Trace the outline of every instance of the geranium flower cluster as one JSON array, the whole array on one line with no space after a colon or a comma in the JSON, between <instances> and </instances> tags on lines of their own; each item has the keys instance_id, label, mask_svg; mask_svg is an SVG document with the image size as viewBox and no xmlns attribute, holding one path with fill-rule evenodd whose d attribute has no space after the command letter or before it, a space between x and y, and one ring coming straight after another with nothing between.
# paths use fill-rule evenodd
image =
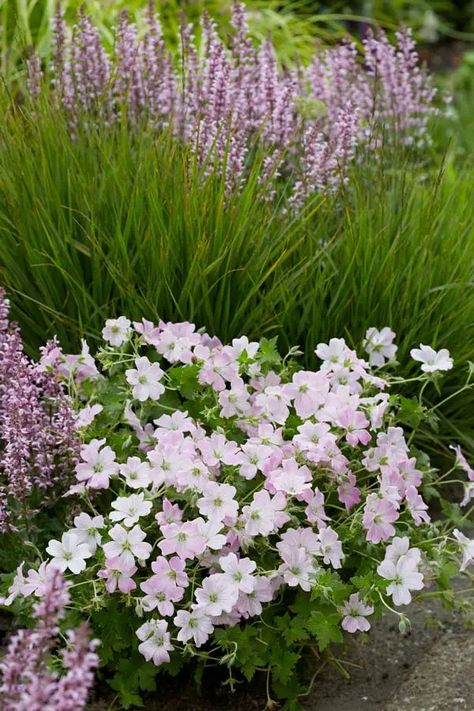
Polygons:
<instances>
[{"instance_id":1,"label":"geranium flower cluster","mask_svg":"<svg viewBox=\"0 0 474 711\"><path fill-rule=\"evenodd\" d=\"M39 600L35 603L33 614L36 625L35 629L21 629L10 640L7 651L0 664L0 695L3 711L39 711L44 708L50 711L79 711L85 707L89 693L94 681L94 672L99 663L95 650L98 644L97 640L90 641L88 628L85 623L67 633L68 647L62 650L61 658L65 673L61 676L48 668L49 658L57 643L60 622L65 614L65 608L70 600L67 584L58 568L50 565L34 589Z\"/></svg>"},{"instance_id":2,"label":"geranium flower cluster","mask_svg":"<svg viewBox=\"0 0 474 711\"><path fill-rule=\"evenodd\" d=\"M433 474L424 458L414 453L397 421L396 397L389 394L393 380L389 373L397 351L391 329L368 329L364 343L370 362L365 361L339 337L317 345L314 353L322 363L318 371L299 370L293 357L281 358L270 341L251 342L244 336L226 345L188 323L134 322L122 317L107 321L103 331L106 346L98 353L102 375L89 353L75 372L74 385L84 440L76 470L76 481L68 493L78 504L66 531L49 542L40 569L30 568L26 578L20 569L10 589L8 604L17 596L39 596L50 569L60 569L72 583L71 594L79 608L94 616L90 593L102 609L114 598L123 600L123 615L132 615L139 653L159 666L169 663L173 654L206 655L207 645L218 631L261 622L269 610L289 610L296 593L307 595L308 605L321 594L339 628L351 633L369 630L371 615L408 604L418 592L435 581L444 562L463 556L461 571L474 560L474 542L458 530L438 535L438 523L432 523L423 495L424 478ZM453 365L448 353L421 346L412 355L423 364L418 378L425 387ZM62 379L72 360L57 348L44 354L40 366Z\"/></svg>"},{"instance_id":3,"label":"geranium flower cluster","mask_svg":"<svg viewBox=\"0 0 474 711\"><path fill-rule=\"evenodd\" d=\"M76 432L76 417L62 384L42 366L29 359L24 352L21 336L16 326L9 321L9 302L0 288L0 534L14 529L29 516L36 505L33 500L36 491L40 494L41 507L52 501L70 485L75 462L79 454L79 439ZM45 362L56 347L55 343L50 343L43 350Z\"/></svg>"},{"instance_id":4,"label":"geranium flower cluster","mask_svg":"<svg viewBox=\"0 0 474 711\"><path fill-rule=\"evenodd\" d=\"M421 145L428 139L427 123L434 110L431 80L420 68L415 46L408 29L399 32L394 46L381 31L364 39L362 56L351 41L316 54L310 68L279 68L276 54L270 38L256 45L249 36L244 5L236 2L232 11L230 43L224 44L211 17L203 16L200 29L201 43L196 43L193 26L183 25L178 39L179 57L172 56L163 39L161 25L150 2L148 10L146 31L143 37L126 13L121 15L115 33L115 46L112 55L105 50L97 30L83 10L70 34L59 9L54 22L54 49L51 67L46 68L54 105L65 110L74 136L80 124L89 125L99 118L111 125L125 115L132 127L148 126L157 131L169 129L192 147L206 175L216 169L225 176L228 189L239 187L256 145L264 150L265 159L262 179L272 192L274 179L286 171L296 176L291 201L296 207L315 191L334 191L344 180L359 143L373 147L394 137L404 144ZM28 64L30 94L34 100L41 96L43 81L40 63L33 57Z\"/></svg>"}]
</instances>

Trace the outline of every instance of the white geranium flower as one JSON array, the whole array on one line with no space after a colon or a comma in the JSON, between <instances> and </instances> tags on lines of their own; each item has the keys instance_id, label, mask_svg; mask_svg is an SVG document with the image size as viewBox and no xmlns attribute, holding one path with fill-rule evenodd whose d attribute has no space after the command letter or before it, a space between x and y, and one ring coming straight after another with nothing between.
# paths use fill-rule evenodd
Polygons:
<instances>
[{"instance_id":1,"label":"white geranium flower","mask_svg":"<svg viewBox=\"0 0 474 711\"><path fill-rule=\"evenodd\" d=\"M411 349L410 354L413 359L421 363L421 370L427 373L450 370L453 366L453 361L447 349L442 349L439 351L435 351L432 347L420 344L420 348Z\"/></svg>"},{"instance_id":2,"label":"white geranium flower","mask_svg":"<svg viewBox=\"0 0 474 711\"><path fill-rule=\"evenodd\" d=\"M81 543L79 536L73 531L68 531L62 535L61 541L51 539L45 551L52 557L52 563L64 573L67 569L76 574L82 572L86 567L86 559L92 556L90 548L86 543Z\"/></svg>"},{"instance_id":3,"label":"white geranium flower","mask_svg":"<svg viewBox=\"0 0 474 711\"><path fill-rule=\"evenodd\" d=\"M129 369L124 372L128 383L133 386L132 391L133 397L142 402L146 401L147 399L158 400L165 390L165 388L160 381L165 374L158 363L152 363L146 356L135 359L135 369Z\"/></svg>"},{"instance_id":4,"label":"white geranium flower","mask_svg":"<svg viewBox=\"0 0 474 711\"><path fill-rule=\"evenodd\" d=\"M109 342L113 347L119 347L128 340L131 330L131 324L130 320L123 316L121 316L117 319L110 319L106 320L102 333L103 339Z\"/></svg>"},{"instance_id":5,"label":"white geranium flower","mask_svg":"<svg viewBox=\"0 0 474 711\"><path fill-rule=\"evenodd\" d=\"M152 502L144 500L144 493L134 494L127 497L118 497L112 504L112 508L116 510L110 513L110 519L114 521L122 521L126 527L130 527L137 523L140 517L146 516L150 513L152 506Z\"/></svg>"},{"instance_id":6,"label":"white geranium flower","mask_svg":"<svg viewBox=\"0 0 474 711\"><path fill-rule=\"evenodd\" d=\"M379 331L376 327L371 327L366 331L365 338L362 345L369 356L369 362L371 366L379 367L384 365L385 361L394 358L397 351L397 346L392 342L396 335L388 326Z\"/></svg>"}]
</instances>

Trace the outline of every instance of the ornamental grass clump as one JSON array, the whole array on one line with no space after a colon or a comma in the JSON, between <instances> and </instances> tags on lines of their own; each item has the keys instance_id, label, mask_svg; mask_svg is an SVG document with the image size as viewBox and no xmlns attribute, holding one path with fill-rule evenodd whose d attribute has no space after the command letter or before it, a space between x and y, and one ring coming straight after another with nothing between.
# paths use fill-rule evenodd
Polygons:
<instances>
[{"instance_id":1,"label":"ornamental grass clump","mask_svg":"<svg viewBox=\"0 0 474 711\"><path fill-rule=\"evenodd\" d=\"M103 664L115 673L109 681L126 706L140 701L140 689L154 689L158 672L175 674L185 665L227 667L230 683L239 672L249 681L258 671L268 674L268 693L296 702L314 673L314 657L320 665L335 659L331 646L345 643L344 634L365 633L383 612L398 617L401 631L410 624L403 606L428 594L453 603L449 577L468 569L474 558L474 542L460 528L469 526L473 471L458 448L453 468L442 474L433 469L426 455L412 445L415 429L404 432L402 409L419 423L434 420L422 397L454 366L449 352L421 344L411 352L420 369L414 380L420 388L419 396L409 401L399 395L405 381L393 374L397 349L393 330L369 328L363 345L369 360L364 360L339 337L315 346L320 368L311 372L298 367L296 347L282 358L271 341L236 338L228 346L187 322L134 322L123 316L107 321L103 330L104 346L97 354L100 370L90 361L88 371L70 383L79 411L83 442L74 482L67 493L71 508L67 525L44 547L39 574L33 557L26 582L21 567L9 589L10 599L27 601L40 593L44 571L59 568L70 584L71 607L87 618L100 639ZM447 516L433 518L428 503L443 501L443 485L454 483L465 491L461 505L451 504ZM39 363L61 379L69 358L58 348ZM460 466L468 476L458 478L451 473ZM313 651L310 665L304 651Z\"/></svg>"},{"instance_id":2,"label":"ornamental grass clump","mask_svg":"<svg viewBox=\"0 0 474 711\"><path fill-rule=\"evenodd\" d=\"M347 178L348 170L358 146L368 145L374 151L382 139L400 145L424 146L428 141L428 122L434 111L431 78L420 69L418 56L409 30L397 32L397 44L392 46L382 31L366 38L361 56L352 42L317 53L309 68L279 67L276 52L269 37L257 45L250 40L244 6L234 2L230 38L226 44L218 34L216 23L207 15L202 15L199 43L195 38L195 28L183 22L179 39L179 57L173 56L164 41L160 22L150 1L146 29L143 37L126 12L122 13L116 27L113 53L105 50L98 30L83 9L70 33L59 8L54 21L54 45L51 63L43 69L47 79L43 82L38 60L32 57L28 64L28 84L31 97L36 102L44 89L54 107L65 112L73 138L81 126L121 124L124 120L131 130L170 131L190 147L205 176L216 171L225 177L228 192L238 188L246 177L256 147L262 147L268 159L261 179L268 181L270 197L275 179L283 175L294 175L295 184L291 204L300 207L311 194L336 190Z\"/></svg>"}]
</instances>

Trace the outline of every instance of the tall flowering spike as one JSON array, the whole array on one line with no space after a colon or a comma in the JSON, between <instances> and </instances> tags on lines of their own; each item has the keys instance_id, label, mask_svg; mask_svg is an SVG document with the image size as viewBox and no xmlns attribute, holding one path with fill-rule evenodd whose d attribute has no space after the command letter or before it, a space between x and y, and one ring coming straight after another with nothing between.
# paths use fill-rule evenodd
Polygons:
<instances>
[{"instance_id":1,"label":"tall flowering spike","mask_svg":"<svg viewBox=\"0 0 474 711\"><path fill-rule=\"evenodd\" d=\"M419 59L409 30L397 33L398 47L391 45L384 33L380 31L376 36L371 32L364 41L366 67L374 83L374 113L376 119L388 121L405 143L422 142L427 139L427 122L434 110L433 105L434 91L429 77L423 74L419 66Z\"/></svg>"},{"instance_id":2,"label":"tall flowering spike","mask_svg":"<svg viewBox=\"0 0 474 711\"><path fill-rule=\"evenodd\" d=\"M38 98L41 92L41 87L43 75L40 58L36 53L33 53L27 62L27 85L30 96L34 101Z\"/></svg>"},{"instance_id":3,"label":"tall flowering spike","mask_svg":"<svg viewBox=\"0 0 474 711\"><path fill-rule=\"evenodd\" d=\"M211 172L213 165L217 164L220 168L223 164L228 143L230 122L232 106L231 104L230 77L231 70L224 46L217 33L216 25L207 14L203 16L203 30L205 46L205 57L202 75L202 88L199 98L197 119L195 125L195 143L201 162L206 163L206 171Z\"/></svg>"},{"instance_id":4,"label":"tall flowering spike","mask_svg":"<svg viewBox=\"0 0 474 711\"><path fill-rule=\"evenodd\" d=\"M154 11L154 2L150 0L147 9L147 17L148 27L143 44L143 68L144 86L146 97L146 107L153 120L159 125L168 123L174 112L177 98L177 92L176 79L171 60L163 39L161 25L157 16Z\"/></svg>"},{"instance_id":5,"label":"tall flowering spike","mask_svg":"<svg viewBox=\"0 0 474 711\"><path fill-rule=\"evenodd\" d=\"M317 53L309 70L280 68L270 38L254 46L249 36L245 8L238 0L233 1L230 41L225 45L217 33L216 24L204 13L201 21L203 41L198 51L193 29L182 16L179 45L180 55L175 65L167 50L152 0L148 0L147 27L142 41L125 11L121 14L117 25L115 51L111 58L104 49L99 34L82 10L69 43L63 16L59 6L54 20L53 77L54 97L64 109L74 137L80 116L86 127L102 117L108 126L125 114L132 130L146 125L157 131L170 126L174 134L191 148L204 170L204 176L214 173L225 178L227 192L240 187L244 180L247 156L259 145L266 151L259 183L268 200L275 194L275 180L280 174L296 176L292 205L301 204L310 192L335 189L345 179L344 167L353 159L356 141L375 149L381 147L380 128L393 140L420 147L427 139L428 120L433 111L434 92L429 78L421 71L411 32L405 30L397 34L397 46L392 45L383 33L366 36L363 55L351 42ZM36 66L30 65L30 94L37 95Z\"/></svg>"},{"instance_id":6,"label":"tall flowering spike","mask_svg":"<svg viewBox=\"0 0 474 711\"><path fill-rule=\"evenodd\" d=\"M123 11L120 16L117 32L116 43L116 67L114 81L114 94L119 104L127 107L128 114L132 122L137 122L139 117L145 106L145 94L144 90L140 47L137 41L137 35L136 26L130 20L127 12Z\"/></svg>"},{"instance_id":7,"label":"tall flowering spike","mask_svg":"<svg viewBox=\"0 0 474 711\"><path fill-rule=\"evenodd\" d=\"M180 101L177 130L180 135L186 140L190 139L193 134L197 113L199 109L199 97L201 89L202 79L200 72L198 58L193 31L193 26L187 22L184 13L181 17L180 32L180 74L181 78L180 83L181 88Z\"/></svg>"},{"instance_id":8,"label":"tall flowering spike","mask_svg":"<svg viewBox=\"0 0 474 711\"><path fill-rule=\"evenodd\" d=\"M9 300L6 298L5 291L1 286L0 289L0 345L6 332L8 331L10 324L9 320L10 304Z\"/></svg>"},{"instance_id":9,"label":"tall flowering spike","mask_svg":"<svg viewBox=\"0 0 474 711\"><path fill-rule=\"evenodd\" d=\"M94 671L98 665L98 657L95 651L98 644L97 640L90 640L88 625L83 623L75 630L68 631L68 648L62 652L63 663L67 673L58 680L53 697L53 703L59 711L74 711L85 708L90 691L94 683Z\"/></svg>"},{"instance_id":10,"label":"tall flowering spike","mask_svg":"<svg viewBox=\"0 0 474 711\"><path fill-rule=\"evenodd\" d=\"M71 119L74 115L75 110L74 89L70 59L70 49L67 37L67 29L60 3L58 3L56 13L53 20L53 45L52 60L53 86L56 97L65 109Z\"/></svg>"},{"instance_id":11,"label":"tall flowering spike","mask_svg":"<svg viewBox=\"0 0 474 711\"><path fill-rule=\"evenodd\" d=\"M0 664L0 674L1 678L0 693L3 711L39 711L45 707L53 711L79 711L85 707L88 695L93 683L93 669L97 668L98 658L94 652L95 642L90 642L86 625L68 633L69 649L63 652L63 661L67 672L62 678L48 668L48 656L56 643L56 638L59 632L59 622L64 616L65 607L69 601L67 586L60 571L53 567L49 567L45 579L40 601L34 605L33 616L36 621L36 628L19 630L11 639L5 656Z\"/></svg>"},{"instance_id":12,"label":"tall flowering spike","mask_svg":"<svg viewBox=\"0 0 474 711\"><path fill-rule=\"evenodd\" d=\"M92 111L97 108L99 100L104 96L110 73L109 60L103 48L99 33L81 6L78 22L74 29L72 50L73 54L74 80L77 99L82 111Z\"/></svg>"},{"instance_id":13,"label":"tall flowering spike","mask_svg":"<svg viewBox=\"0 0 474 711\"><path fill-rule=\"evenodd\" d=\"M34 488L42 490L45 503L55 487L67 487L78 455L79 446L74 414L61 386L52 373L44 372L27 358L24 352L20 334L15 328L8 328L8 304L4 298L0 298L0 515L0 531L7 531L23 517L29 514L29 498Z\"/></svg>"}]
</instances>

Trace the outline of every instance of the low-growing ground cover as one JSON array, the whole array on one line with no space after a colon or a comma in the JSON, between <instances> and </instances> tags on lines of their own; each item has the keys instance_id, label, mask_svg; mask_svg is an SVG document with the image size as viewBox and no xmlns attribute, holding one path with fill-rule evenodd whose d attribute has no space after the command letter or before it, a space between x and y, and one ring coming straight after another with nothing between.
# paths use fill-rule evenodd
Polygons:
<instances>
[{"instance_id":1,"label":"low-growing ground cover","mask_svg":"<svg viewBox=\"0 0 474 711\"><path fill-rule=\"evenodd\" d=\"M123 316L106 321L102 334L106 344L94 360L84 343L81 356L65 356L57 342L49 342L25 381L54 375L76 413L76 430L83 443L75 467L75 480L66 495L66 510L58 510L50 527L44 517L39 528L30 504L36 481L23 495L25 515L3 516L3 529L22 562L6 584L3 602L27 620L32 597L41 599L33 608L39 631L18 633L2 664L5 707L14 710L22 700L45 699L46 689L55 689L51 709L82 708L99 653L103 672L125 708L140 702L140 692L156 688L158 669L174 675L185 667L199 676L205 668L226 668L231 688L236 674L251 680L258 671L267 673L267 695L287 700L287 708L296 708L311 678L314 656L325 664L335 660L329 646L343 642L343 635L369 631L371 615L397 614L401 632L411 624L402 609L425 587L452 606L451 575L466 571L474 558L473 542L458 528L469 526L474 473L457 446L451 468L443 473L433 469L426 454L412 447L414 430L406 437L398 419L405 406L398 395L406 381L390 373L397 350L392 330L367 329L364 361L338 337L317 345L315 352L322 365L317 371L300 370L295 350L282 359L270 341L251 342L244 336L228 345L187 323L134 322ZM23 427L21 443L8 428L0 432L8 458L3 457L2 508L16 505L17 469L10 463L12 452L39 468L31 449L37 438L35 426L45 415L38 410ZM419 413L422 417L423 395L454 367L449 352L421 345L410 352L418 367ZM70 632L71 651L64 656L65 676L49 672L46 663L61 617L69 630L85 618L102 644L90 643L87 631ZM432 519L424 499L444 501L443 487L454 484L464 491L460 504L449 504L443 519ZM4 318L0 353L7 354L19 336ZM1 422L11 422L15 405L4 399ZM39 485L51 496L56 482L52 475ZM82 660L74 677L69 672L74 658ZM39 541L52 534L47 546Z\"/></svg>"}]
</instances>

